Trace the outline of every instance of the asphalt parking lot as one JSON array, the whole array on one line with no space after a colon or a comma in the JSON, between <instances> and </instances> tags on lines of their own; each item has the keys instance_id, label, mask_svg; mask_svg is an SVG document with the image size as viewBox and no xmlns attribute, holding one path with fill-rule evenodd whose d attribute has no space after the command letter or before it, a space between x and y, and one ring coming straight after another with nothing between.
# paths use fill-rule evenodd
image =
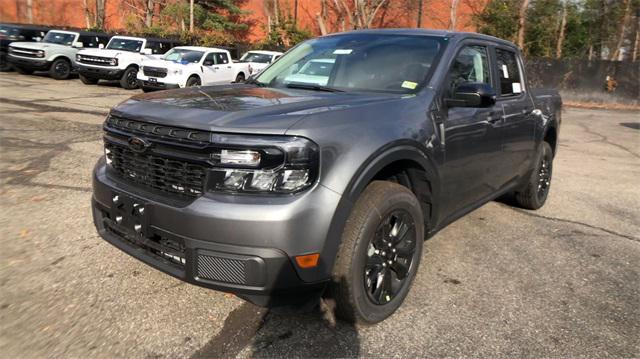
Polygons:
<instances>
[{"instance_id":1,"label":"asphalt parking lot","mask_svg":"<svg viewBox=\"0 0 640 359\"><path fill-rule=\"evenodd\" d=\"M0 333L0 352L5 357L230 357L431 357L435 356L534 357L640 357L640 114L632 112L565 109L551 193L546 206L537 212L518 210L504 203L492 202L453 224L427 242L418 276L404 305L393 317L374 327L356 327L334 320L327 309L302 312L288 308L269 310L255 307L229 295L188 285L152 269L112 247L97 236L90 217L91 169L101 153L101 123L110 107L140 91L128 91L109 85L85 86L77 80L57 81L45 77L0 73Z\"/></svg>"}]
</instances>

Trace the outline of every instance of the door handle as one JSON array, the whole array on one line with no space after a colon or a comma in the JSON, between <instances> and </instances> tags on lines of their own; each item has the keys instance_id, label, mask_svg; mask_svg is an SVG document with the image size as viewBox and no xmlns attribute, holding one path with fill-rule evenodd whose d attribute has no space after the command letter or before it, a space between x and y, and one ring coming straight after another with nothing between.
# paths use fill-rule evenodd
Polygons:
<instances>
[{"instance_id":1,"label":"door handle","mask_svg":"<svg viewBox=\"0 0 640 359\"><path fill-rule=\"evenodd\" d=\"M487 122L494 124L504 119L504 115L503 117L500 113L495 112L497 113L490 113L487 117Z\"/></svg>"},{"instance_id":2,"label":"door handle","mask_svg":"<svg viewBox=\"0 0 640 359\"><path fill-rule=\"evenodd\" d=\"M219 68L218 66L216 66L212 68L216 69L220 69Z\"/></svg>"},{"instance_id":3,"label":"door handle","mask_svg":"<svg viewBox=\"0 0 640 359\"><path fill-rule=\"evenodd\" d=\"M227 68L231 69L233 67L231 66L227 66Z\"/></svg>"}]
</instances>

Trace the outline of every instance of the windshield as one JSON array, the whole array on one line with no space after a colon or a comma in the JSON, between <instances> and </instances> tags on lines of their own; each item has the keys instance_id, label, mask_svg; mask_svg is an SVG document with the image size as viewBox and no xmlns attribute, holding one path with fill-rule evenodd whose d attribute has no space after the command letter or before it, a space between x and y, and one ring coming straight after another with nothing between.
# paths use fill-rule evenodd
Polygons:
<instances>
[{"instance_id":1,"label":"windshield","mask_svg":"<svg viewBox=\"0 0 640 359\"><path fill-rule=\"evenodd\" d=\"M185 49L177 49L175 48L168 51L163 58L164 60L177 62L185 64L188 63L195 63L199 62L205 52Z\"/></svg>"},{"instance_id":2,"label":"windshield","mask_svg":"<svg viewBox=\"0 0 640 359\"><path fill-rule=\"evenodd\" d=\"M142 40L127 39L114 37L109 42L106 48L109 49L120 50L134 52L140 52L142 48L143 44Z\"/></svg>"},{"instance_id":3,"label":"windshield","mask_svg":"<svg viewBox=\"0 0 640 359\"><path fill-rule=\"evenodd\" d=\"M9 37L11 38L16 37L20 35L20 30L19 28L0 25L0 38Z\"/></svg>"},{"instance_id":4,"label":"windshield","mask_svg":"<svg viewBox=\"0 0 640 359\"><path fill-rule=\"evenodd\" d=\"M297 46L258 76L254 82L261 86L284 87L299 85L324 86L345 91L375 91L405 93L415 92L420 86L426 82L431 68L435 67L437 59L444 46L444 39L439 37L356 33L323 37L307 41Z\"/></svg>"},{"instance_id":5,"label":"windshield","mask_svg":"<svg viewBox=\"0 0 640 359\"><path fill-rule=\"evenodd\" d=\"M71 46L76 36L75 34L57 32L55 31L49 31L44 38L42 42Z\"/></svg>"},{"instance_id":6,"label":"windshield","mask_svg":"<svg viewBox=\"0 0 640 359\"><path fill-rule=\"evenodd\" d=\"M270 63L272 58L272 55L258 53L248 52L244 54L244 55L240 60L240 62L245 62L264 63Z\"/></svg>"}]
</instances>

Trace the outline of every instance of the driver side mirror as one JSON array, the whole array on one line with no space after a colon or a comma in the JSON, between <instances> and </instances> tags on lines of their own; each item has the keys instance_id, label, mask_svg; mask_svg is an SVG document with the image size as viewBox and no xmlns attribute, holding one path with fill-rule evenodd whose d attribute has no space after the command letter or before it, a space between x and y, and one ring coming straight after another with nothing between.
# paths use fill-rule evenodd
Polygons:
<instances>
[{"instance_id":1,"label":"driver side mirror","mask_svg":"<svg viewBox=\"0 0 640 359\"><path fill-rule=\"evenodd\" d=\"M203 65L206 66L210 66L214 65L214 64L213 60L204 60Z\"/></svg>"},{"instance_id":2,"label":"driver side mirror","mask_svg":"<svg viewBox=\"0 0 640 359\"><path fill-rule=\"evenodd\" d=\"M151 55L153 54L153 50L148 48L145 48L140 51L141 53L142 54L147 55Z\"/></svg>"},{"instance_id":3,"label":"driver side mirror","mask_svg":"<svg viewBox=\"0 0 640 359\"><path fill-rule=\"evenodd\" d=\"M72 47L77 48L83 48L83 44L84 43L80 42L77 41L72 43Z\"/></svg>"},{"instance_id":4,"label":"driver side mirror","mask_svg":"<svg viewBox=\"0 0 640 359\"><path fill-rule=\"evenodd\" d=\"M100 49L104 49L105 45L101 43L99 44L98 45L99 50Z\"/></svg>"},{"instance_id":5,"label":"driver side mirror","mask_svg":"<svg viewBox=\"0 0 640 359\"><path fill-rule=\"evenodd\" d=\"M446 102L449 107L467 107L484 108L493 106L496 102L496 98L497 96L495 90L489 85L485 83L462 83L455 88L452 98L447 99Z\"/></svg>"}]
</instances>

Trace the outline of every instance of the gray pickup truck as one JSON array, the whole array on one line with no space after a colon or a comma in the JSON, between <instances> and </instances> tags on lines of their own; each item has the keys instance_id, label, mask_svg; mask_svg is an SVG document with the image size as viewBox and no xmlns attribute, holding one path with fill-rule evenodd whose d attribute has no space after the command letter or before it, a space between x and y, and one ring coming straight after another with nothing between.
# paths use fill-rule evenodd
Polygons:
<instances>
[{"instance_id":1,"label":"gray pickup truck","mask_svg":"<svg viewBox=\"0 0 640 359\"><path fill-rule=\"evenodd\" d=\"M336 301L336 313L345 320L374 324L390 316L402 303L410 289L422 257L423 241L455 220L494 199L510 194L521 208L538 209L548 197L560 126L561 100L556 92L529 88L519 49L510 42L479 34L417 30L367 30L328 35L299 44L247 83L173 90L136 96L113 108L104 123L105 155L98 161L93 174L93 216L98 232L105 240L151 266L190 283L235 294L258 305L268 306L317 300L321 294Z\"/></svg>"}]
</instances>

